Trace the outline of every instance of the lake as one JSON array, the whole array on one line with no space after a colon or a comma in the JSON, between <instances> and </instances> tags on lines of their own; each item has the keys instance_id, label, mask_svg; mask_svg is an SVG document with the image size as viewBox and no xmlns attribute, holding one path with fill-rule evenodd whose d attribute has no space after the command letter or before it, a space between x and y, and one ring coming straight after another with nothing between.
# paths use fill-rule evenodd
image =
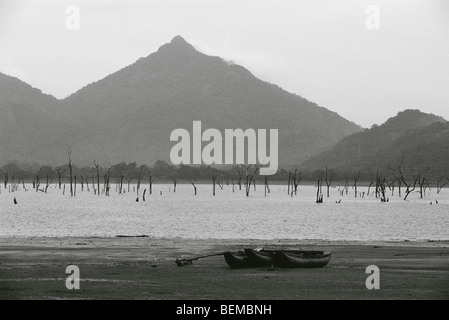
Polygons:
<instances>
[{"instance_id":1,"label":"lake","mask_svg":"<svg viewBox=\"0 0 449 320\"><path fill-rule=\"evenodd\" d=\"M178 184L175 194L171 184L153 185L153 195L146 195L146 201L136 202L136 193L117 194L113 185L110 196L97 195L77 187L77 197L70 197L67 184L65 196L53 183L46 193L20 189L10 194L2 185L0 197L0 237L37 237L90 236L107 237L121 235L147 235L151 237L205 239L282 239L348 241L404 241L449 240L449 189L443 189L438 195L434 189L423 199L419 199L419 193L412 193L407 201L397 198L397 188L393 197L389 191L390 202L382 203L372 195L356 199L350 187L348 195L340 196L338 187L332 188L330 198L324 196L324 204L315 204L316 187L304 185L298 187L298 195L291 197L287 195L286 185L272 185L270 193L265 198L263 185L258 185L255 193L251 187L250 197L245 197L245 190L232 192L232 185L224 186L222 191L217 185L216 196L212 196L212 184L197 184L198 193L195 197L191 184ZM359 191L366 191L368 187L359 187ZM19 204L12 203L15 196Z\"/></svg>"}]
</instances>

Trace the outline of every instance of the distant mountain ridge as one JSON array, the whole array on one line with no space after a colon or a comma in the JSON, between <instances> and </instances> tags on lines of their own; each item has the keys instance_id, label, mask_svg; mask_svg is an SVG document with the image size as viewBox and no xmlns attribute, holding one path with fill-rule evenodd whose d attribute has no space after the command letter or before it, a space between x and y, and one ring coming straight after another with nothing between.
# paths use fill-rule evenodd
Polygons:
<instances>
[{"instance_id":1,"label":"distant mountain ridge","mask_svg":"<svg viewBox=\"0 0 449 320\"><path fill-rule=\"evenodd\" d=\"M61 154L66 154L67 144L67 139L64 137L74 133L71 124L58 117L57 110L60 102L53 96L44 94L38 89L32 87L24 82L12 77L0 73L0 163L16 160L18 161L48 163L53 163L55 159L59 159Z\"/></svg>"},{"instance_id":2,"label":"distant mountain ridge","mask_svg":"<svg viewBox=\"0 0 449 320\"><path fill-rule=\"evenodd\" d=\"M369 169L380 169L384 170L393 167L397 167L403 160L407 166L416 167L427 166L437 168L449 168L447 161L449 157L449 124L444 118L431 114L424 113L418 110L406 110L387 120L384 124L367 129L363 132L353 134L344 138L331 149L309 159L302 164L302 168L309 170L322 169L326 165L330 168L342 171L351 171Z\"/></svg>"},{"instance_id":3,"label":"distant mountain ridge","mask_svg":"<svg viewBox=\"0 0 449 320\"><path fill-rule=\"evenodd\" d=\"M220 57L208 56L198 51L181 37L177 35L171 42L161 46L159 50L104 78L88 85L60 101L47 97L48 102L36 103L27 100L21 104L46 116L55 125L42 135L57 136L59 140L46 147L40 146L37 132L32 148L26 145L27 134L16 132L23 142L14 144L23 150L12 154L10 145L0 156L0 163L11 160L43 162L50 164L59 164L67 160L67 147L72 148L73 160L80 164L91 164L94 159L107 164L123 161L153 164L157 160L169 161L170 148L175 144L169 141L171 131L177 128L191 129L193 120L202 120L203 128L230 129L279 129L279 165L284 166L296 164L334 144L347 135L361 131L361 127L343 118L336 113L319 106L297 95L289 93L277 86L258 79L242 66L227 62ZM12 104L2 101L2 108L11 108ZM70 131L55 129L60 125L68 127ZM52 156L43 156L47 150Z\"/></svg>"}]
</instances>

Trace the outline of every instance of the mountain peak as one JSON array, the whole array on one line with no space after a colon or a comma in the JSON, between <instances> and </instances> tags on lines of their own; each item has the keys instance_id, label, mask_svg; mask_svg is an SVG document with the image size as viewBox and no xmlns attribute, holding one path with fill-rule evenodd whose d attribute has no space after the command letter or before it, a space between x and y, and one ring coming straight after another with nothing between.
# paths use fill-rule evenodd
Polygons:
<instances>
[{"instance_id":1,"label":"mountain peak","mask_svg":"<svg viewBox=\"0 0 449 320\"><path fill-rule=\"evenodd\" d=\"M389 128L402 133L410 129L415 128L423 127L435 122L445 122L447 121L443 118L430 113L425 113L419 110L415 109L407 109L400 112L394 117L388 119L381 127L384 129Z\"/></svg>"},{"instance_id":2,"label":"mountain peak","mask_svg":"<svg viewBox=\"0 0 449 320\"><path fill-rule=\"evenodd\" d=\"M186 40L182 37L180 35L176 35L171 41L171 43L176 44L188 44Z\"/></svg>"},{"instance_id":3,"label":"mountain peak","mask_svg":"<svg viewBox=\"0 0 449 320\"><path fill-rule=\"evenodd\" d=\"M187 52L196 51L193 46L188 43L184 38L178 35L177 34L170 42L165 44L160 47L158 51L161 52L181 52L185 53Z\"/></svg>"}]
</instances>

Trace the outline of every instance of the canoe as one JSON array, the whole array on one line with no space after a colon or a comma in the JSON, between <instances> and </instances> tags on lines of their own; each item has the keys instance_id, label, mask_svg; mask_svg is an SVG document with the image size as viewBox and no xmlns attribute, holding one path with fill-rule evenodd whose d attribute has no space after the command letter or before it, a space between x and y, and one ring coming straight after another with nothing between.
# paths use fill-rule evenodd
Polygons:
<instances>
[{"instance_id":1,"label":"canoe","mask_svg":"<svg viewBox=\"0 0 449 320\"><path fill-rule=\"evenodd\" d=\"M273 264L272 252L261 250L248 249L244 249L244 251L247 256L249 261L253 264L259 267L271 267Z\"/></svg>"},{"instance_id":2,"label":"canoe","mask_svg":"<svg viewBox=\"0 0 449 320\"><path fill-rule=\"evenodd\" d=\"M243 251L238 251L240 252L227 252L223 253L226 262L229 266L230 267L234 269L240 268L244 268L257 267L257 266L253 261L249 260L247 256Z\"/></svg>"},{"instance_id":3,"label":"canoe","mask_svg":"<svg viewBox=\"0 0 449 320\"><path fill-rule=\"evenodd\" d=\"M330 261L332 252L315 253L305 252L290 252L281 250L277 250L272 254L273 262L274 266L278 267L291 268L321 268L327 265Z\"/></svg>"},{"instance_id":4,"label":"canoe","mask_svg":"<svg viewBox=\"0 0 449 320\"><path fill-rule=\"evenodd\" d=\"M300 268L319 268L323 267L329 263L331 256L331 252L317 251L309 251L289 249L280 250L272 249L266 249L256 250L247 248L243 251L233 252L227 252L223 253L226 263L233 269L241 268L264 267Z\"/></svg>"}]
</instances>

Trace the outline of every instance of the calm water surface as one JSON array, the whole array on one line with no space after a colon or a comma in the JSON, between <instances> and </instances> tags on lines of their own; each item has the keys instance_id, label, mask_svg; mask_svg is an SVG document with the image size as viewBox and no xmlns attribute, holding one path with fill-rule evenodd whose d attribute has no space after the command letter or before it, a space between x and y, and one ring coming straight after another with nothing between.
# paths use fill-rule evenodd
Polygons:
<instances>
[{"instance_id":1,"label":"calm water surface","mask_svg":"<svg viewBox=\"0 0 449 320\"><path fill-rule=\"evenodd\" d=\"M145 201L136 202L136 193L131 191L121 195L117 194L114 187L109 197L95 195L78 187L77 197L69 197L67 185L65 194L52 184L47 194L33 190L10 193L2 187L0 197L0 237L65 236L92 236L147 235L151 237L207 239L303 239L358 241L449 240L449 189L444 189L438 194L433 190L422 200L417 193L411 194L408 201L397 198L397 189L393 197L389 192L390 202L382 203L372 195L356 199L351 189L348 195L340 196L337 187L331 189L331 198L324 198L324 204L315 204L316 187L312 186L299 186L297 196L289 197L286 193L286 186L276 185L271 186L271 193L265 198L262 186L258 186L255 193L252 188L250 197L245 197L244 190L232 192L232 186L224 186L223 191L217 186L216 197L212 196L212 185L198 185L198 196L194 195L191 184L178 184L175 194L172 185L153 185L153 195L147 195ZM358 191L366 191L367 187L361 187ZM12 203L15 196L19 204Z\"/></svg>"}]
</instances>

